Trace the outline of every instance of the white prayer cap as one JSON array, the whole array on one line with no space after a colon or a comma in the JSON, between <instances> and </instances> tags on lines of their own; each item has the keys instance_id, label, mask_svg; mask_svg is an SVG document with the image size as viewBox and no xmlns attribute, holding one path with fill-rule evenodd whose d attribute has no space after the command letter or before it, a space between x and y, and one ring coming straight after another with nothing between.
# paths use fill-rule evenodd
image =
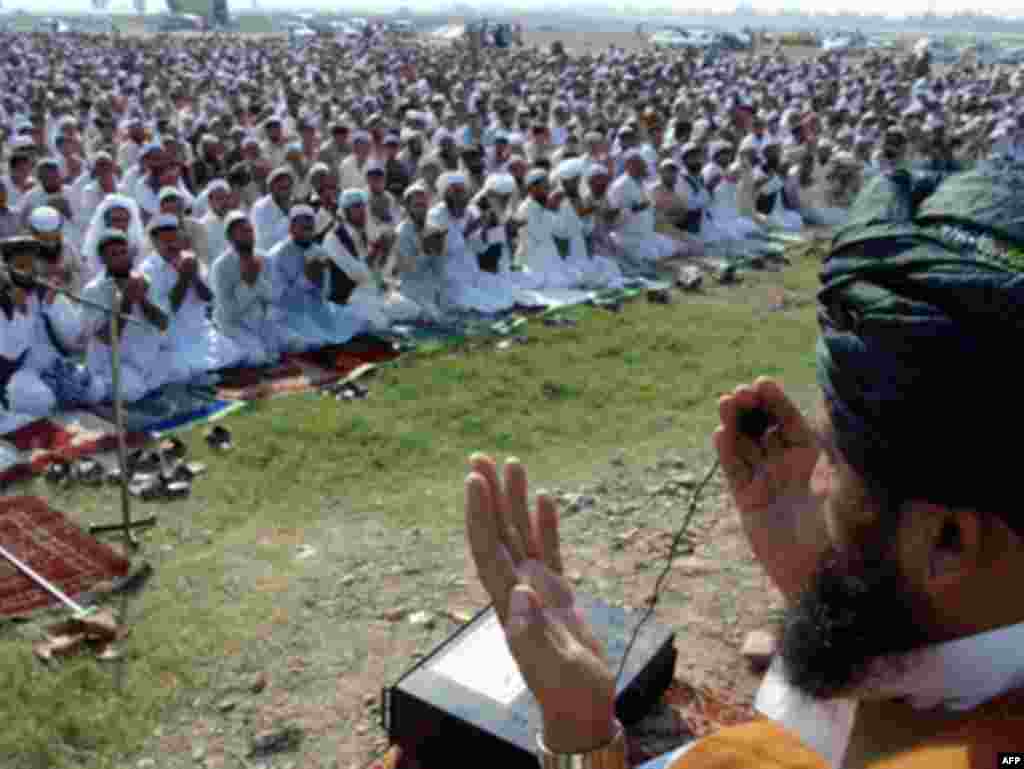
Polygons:
<instances>
[{"instance_id":1,"label":"white prayer cap","mask_svg":"<svg viewBox=\"0 0 1024 769\"><path fill-rule=\"evenodd\" d=\"M372 173L384 173L386 169L385 163L378 158L374 157L367 162L365 174L368 175Z\"/></svg>"},{"instance_id":2,"label":"white prayer cap","mask_svg":"<svg viewBox=\"0 0 1024 769\"><path fill-rule=\"evenodd\" d=\"M224 220L225 231L229 231L234 224L243 221L248 221L247 215L242 211L236 209L227 214Z\"/></svg>"},{"instance_id":3,"label":"white prayer cap","mask_svg":"<svg viewBox=\"0 0 1024 769\"><path fill-rule=\"evenodd\" d=\"M731 150L732 146L729 142L722 140L717 140L711 143L709 154L711 158L724 151Z\"/></svg>"},{"instance_id":4,"label":"white prayer cap","mask_svg":"<svg viewBox=\"0 0 1024 769\"><path fill-rule=\"evenodd\" d=\"M681 156L685 157L690 154L696 152L703 154L703 147L698 142L686 142L681 151Z\"/></svg>"},{"instance_id":5,"label":"white prayer cap","mask_svg":"<svg viewBox=\"0 0 1024 769\"><path fill-rule=\"evenodd\" d=\"M500 195L510 195L515 193L516 189L516 183L514 177L506 173L498 173L489 176L485 185L485 191Z\"/></svg>"},{"instance_id":6,"label":"white prayer cap","mask_svg":"<svg viewBox=\"0 0 1024 769\"><path fill-rule=\"evenodd\" d=\"M113 163L114 161L113 157L109 151L101 150L94 155L92 159L92 165L94 169L99 163L104 162Z\"/></svg>"},{"instance_id":7,"label":"white prayer cap","mask_svg":"<svg viewBox=\"0 0 1024 769\"><path fill-rule=\"evenodd\" d=\"M528 172L525 181L526 186L529 187L546 180L548 176L548 172L542 168L536 168Z\"/></svg>"},{"instance_id":8,"label":"white prayer cap","mask_svg":"<svg viewBox=\"0 0 1024 769\"><path fill-rule=\"evenodd\" d=\"M148 230L151 235L163 230L173 229L177 230L180 226L179 220L177 216L169 214L159 214L151 220Z\"/></svg>"},{"instance_id":9,"label":"white prayer cap","mask_svg":"<svg viewBox=\"0 0 1024 769\"><path fill-rule=\"evenodd\" d=\"M437 131L436 136L436 140L439 145L443 141L449 140L454 141L454 137L451 132L446 129L442 128Z\"/></svg>"},{"instance_id":10,"label":"white prayer cap","mask_svg":"<svg viewBox=\"0 0 1024 769\"><path fill-rule=\"evenodd\" d=\"M251 146L259 147L260 145L259 141L255 137L251 136L247 136L241 143L241 148L245 149Z\"/></svg>"},{"instance_id":11,"label":"white prayer cap","mask_svg":"<svg viewBox=\"0 0 1024 769\"><path fill-rule=\"evenodd\" d=\"M29 224L31 229L38 233L55 233L61 229L63 218L59 211L49 206L42 206L34 209L30 215L29 220Z\"/></svg>"},{"instance_id":12,"label":"white prayer cap","mask_svg":"<svg viewBox=\"0 0 1024 769\"><path fill-rule=\"evenodd\" d=\"M623 161L626 162L637 159L643 159L643 154L639 148L631 148L624 153L623 157Z\"/></svg>"},{"instance_id":13,"label":"white prayer cap","mask_svg":"<svg viewBox=\"0 0 1024 769\"><path fill-rule=\"evenodd\" d=\"M403 200L407 201L411 198L413 194L421 193L426 194L429 198L430 192L425 183L421 180L417 180L416 182L407 187L403 194Z\"/></svg>"},{"instance_id":14,"label":"white prayer cap","mask_svg":"<svg viewBox=\"0 0 1024 769\"><path fill-rule=\"evenodd\" d=\"M283 166L279 166L270 173L267 179L267 185L268 187L274 183L279 177L287 175L294 183L294 176L290 168Z\"/></svg>"},{"instance_id":15,"label":"white prayer cap","mask_svg":"<svg viewBox=\"0 0 1024 769\"><path fill-rule=\"evenodd\" d=\"M611 176L609 169L602 163L597 162L590 164L586 171L586 178L590 180L600 175Z\"/></svg>"},{"instance_id":16,"label":"white prayer cap","mask_svg":"<svg viewBox=\"0 0 1024 769\"><path fill-rule=\"evenodd\" d=\"M294 154L303 155L303 149L301 143L294 142L287 145L285 152L285 156L289 156Z\"/></svg>"},{"instance_id":17,"label":"white prayer cap","mask_svg":"<svg viewBox=\"0 0 1024 769\"><path fill-rule=\"evenodd\" d=\"M184 200L184 197L180 191L173 187L164 187L160 189L158 196L158 203L162 204L165 200L172 199Z\"/></svg>"},{"instance_id":18,"label":"white prayer cap","mask_svg":"<svg viewBox=\"0 0 1024 769\"><path fill-rule=\"evenodd\" d=\"M846 151L841 151L832 156L832 162L838 166L853 168L860 166L860 162L853 153Z\"/></svg>"},{"instance_id":19,"label":"white prayer cap","mask_svg":"<svg viewBox=\"0 0 1024 769\"><path fill-rule=\"evenodd\" d=\"M316 213L312 207L304 204L300 204L292 207L289 213L289 222L291 223L300 218L308 218L316 220Z\"/></svg>"},{"instance_id":20,"label":"white prayer cap","mask_svg":"<svg viewBox=\"0 0 1024 769\"><path fill-rule=\"evenodd\" d=\"M659 168L663 170L671 168L678 170L679 166L675 160L671 158L667 158L659 164Z\"/></svg>"},{"instance_id":21,"label":"white prayer cap","mask_svg":"<svg viewBox=\"0 0 1024 769\"><path fill-rule=\"evenodd\" d=\"M163 150L162 144L155 142L151 142L147 144L142 149L140 157L144 158L150 154L154 152L158 152Z\"/></svg>"},{"instance_id":22,"label":"white prayer cap","mask_svg":"<svg viewBox=\"0 0 1024 769\"><path fill-rule=\"evenodd\" d=\"M449 188L454 185L466 185L466 178L464 174L457 172L449 172L443 174L438 178L437 185L438 195L445 196Z\"/></svg>"},{"instance_id":23,"label":"white prayer cap","mask_svg":"<svg viewBox=\"0 0 1024 769\"><path fill-rule=\"evenodd\" d=\"M353 206L362 204L365 205L368 201L368 196L365 190L361 188L348 188L341 194L339 203L342 209L347 209Z\"/></svg>"},{"instance_id":24,"label":"white prayer cap","mask_svg":"<svg viewBox=\"0 0 1024 769\"><path fill-rule=\"evenodd\" d=\"M101 252L105 245L111 242L121 242L128 243L128 237L126 233L116 228L105 228L97 239L97 250Z\"/></svg>"},{"instance_id":25,"label":"white prayer cap","mask_svg":"<svg viewBox=\"0 0 1024 769\"><path fill-rule=\"evenodd\" d=\"M59 168L60 164L58 160L52 156L48 156L37 161L36 166L37 171L47 167Z\"/></svg>"},{"instance_id":26,"label":"white prayer cap","mask_svg":"<svg viewBox=\"0 0 1024 769\"><path fill-rule=\"evenodd\" d=\"M310 177L314 177L321 174L330 173L330 167L326 162L319 161L310 168L309 173Z\"/></svg>"},{"instance_id":27,"label":"white prayer cap","mask_svg":"<svg viewBox=\"0 0 1024 769\"><path fill-rule=\"evenodd\" d=\"M356 130L352 135L352 139L353 143L358 142L366 143L370 143L371 139L369 132L364 130Z\"/></svg>"},{"instance_id":28,"label":"white prayer cap","mask_svg":"<svg viewBox=\"0 0 1024 769\"><path fill-rule=\"evenodd\" d=\"M584 161L580 158L571 158L561 162L557 168L557 176L560 180L571 179L577 179L581 177L583 173Z\"/></svg>"},{"instance_id":29,"label":"white prayer cap","mask_svg":"<svg viewBox=\"0 0 1024 769\"><path fill-rule=\"evenodd\" d=\"M219 178L210 182L205 189L207 196L216 191L222 191L226 193L230 193L231 189L229 184L223 179Z\"/></svg>"}]
</instances>

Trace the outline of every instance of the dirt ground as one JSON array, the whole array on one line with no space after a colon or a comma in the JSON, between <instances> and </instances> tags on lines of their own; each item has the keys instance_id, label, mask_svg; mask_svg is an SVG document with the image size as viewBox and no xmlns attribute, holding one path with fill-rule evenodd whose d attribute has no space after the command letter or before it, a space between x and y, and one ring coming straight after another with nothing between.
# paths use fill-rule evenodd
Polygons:
<instances>
[{"instance_id":1,"label":"dirt ground","mask_svg":"<svg viewBox=\"0 0 1024 769\"><path fill-rule=\"evenodd\" d=\"M436 537L412 528L398 541L386 526L339 510L324 517L332 523L317 530L269 529L256 542L264 551L290 553L303 564L303 577L283 580L247 551L229 552L221 585L181 584L182 600L222 600L247 589L273 593L275 607L250 642L230 642L212 671L214 686L162 724L130 766L167 768L256 766L325 769L360 767L386 750L389 741L380 723L380 692L488 603L469 560L462 532ZM750 704L759 680L738 653L747 630L771 627L782 603L751 556L726 493L716 477L707 487L689 538L663 590L654 618L676 631L677 681L714 692L728 702ZM644 608L661 568L671 540L689 502L692 486L706 473L706 465L671 453L649 466L634 465L625 451L596 469L593 481L577 489L554 489L562 501L566 573L580 591L616 605ZM305 736L297 750L281 754L268 764L248 763L253 736L297 725ZM681 732L661 734L658 752L682 741Z\"/></svg>"}]
</instances>

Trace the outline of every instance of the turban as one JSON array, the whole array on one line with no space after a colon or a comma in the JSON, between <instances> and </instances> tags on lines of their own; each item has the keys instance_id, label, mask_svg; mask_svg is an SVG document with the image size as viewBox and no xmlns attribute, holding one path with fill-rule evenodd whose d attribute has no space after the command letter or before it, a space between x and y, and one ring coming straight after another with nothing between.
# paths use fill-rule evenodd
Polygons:
<instances>
[{"instance_id":1,"label":"turban","mask_svg":"<svg viewBox=\"0 0 1024 769\"><path fill-rule=\"evenodd\" d=\"M529 187L544 181L548 178L548 171L542 168L535 168L528 173L525 180L526 187Z\"/></svg>"},{"instance_id":2,"label":"turban","mask_svg":"<svg viewBox=\"0 0 1024 769\"><path fill-rule=\"evenodd\" d=\"M584 161L580 158L572 158L564 161L557 166L557 177L562 180L569 179L577 179L581 177L584 169Z\"/></svg>"},{"instance_id":3,"label":"turban","mask_svg":"<svg viewBox=\"0 0 1024 769\"><path fill-rule=\"evenodd\" d=\"M247 215L243 212L239 210L232 211L225 217L224 222L225 231L228 232L237 222L248 221Z\"/></svg>"},{"instance_id":4,"label":"turban","mask_svg":"<svg viewBox=\"0 0 1024 769\"><path fill-rule=\"evenodd\" d=\"M1008 364L1024 324L1024 165L1001 161L956 174L913 174L905 169L874 178L853 204L848 223L838 231L822 270L818 312L822 331L817 348L818 377L832 416L837 446L848 462L893 501L916 499L951 508L963 508L1004 515L1008 525L1024 535L1024 517L1015 508L1018 458L992 441L992 422L978 407L991 402L995 388L1007 382ZM1012 431L1016 412L1002 409L997 419Z\"/></svg>"},{"instance_id":5,"label":"turban","mask_svg":"<svg viewBox=\"0 0 1024 769\"><path fill-rule=\"evenodd\" d=\"M279 166L270 173L267 179L267 187L271 186L279 178L283 176L288 176L294 183L294 175L290 169L284 166Z\"/></svg>"},{"instance_id":6,"label":"turban","mask_svg":"<svg viewBox=\"0 0 1024 769\"><path fill-rule=\"evenodd\" d=\"M510 174L504 173L500 173L489 176L485 185L485 192L492 193L498 195L513 195L516 191L516 181Z\"/></svg>"}]
</instances>

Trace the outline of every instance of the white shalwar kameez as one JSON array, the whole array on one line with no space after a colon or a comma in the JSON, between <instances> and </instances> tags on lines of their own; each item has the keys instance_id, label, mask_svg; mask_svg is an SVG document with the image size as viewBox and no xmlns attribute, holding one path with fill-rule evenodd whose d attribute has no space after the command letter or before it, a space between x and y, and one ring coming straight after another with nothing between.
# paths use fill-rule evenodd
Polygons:
<instances>
[{"instance_id":1,"label":"white shalwar kameez","mask_svg":"<svg viewBox=\"0 0 1024 769\"><path fill-rule=\"evenodd\" d=\"M157 253L151 253L141 267L141 271L150 280L150 290L160 306L167 308L169 319L168 331L164 336L163 353L167 358L168 382L186 382L217 370L237 365L242 358L242 353L232 341L218 330L209 317L209 303L200 298L194 286L190 285L180 306L174 311L170 300L171 293L179 278L179 272ZM205 283L208 278L208 268L197 260L197 276Z\"/></svg>"},{"instance_id":2,"label":"white shalwar kameez","mask_svg":"<svg viewBox=\"0 0 1024 769\"><path fill-rule=\"evenodd\" d=\"M269 365L277 361L284 346L279 338L278 329L271 316L273 292L268 261L265 254L257 254L262 258L263 266L256 280L251 284L242 279L240 265L241 259L234 247L223 251L215 261L210 271L211 289L214 294L214 320L221 333L231 340L241 353L240 365L255 366Z\"/></svg>"},{"instance_id":3,"label":"white shalwar kameez","mask_svg":"<svg viewBox=\"0 0 1024 769\"><path fill-rule=\"evenodd\" d=\"M145 318L137 304L133 304L129 316L140 323L124 323L120 340L121 384L121 396L125 402L134 402L170 382L169 356L164 352L165 335ZM113 393L111 346L95 336L109 325L110 314L83 304L81 311L83 331L89 338L86 354L86 364L92 377L92 389L90 400L94 403L110 400ZM114 280L104 275L93 280L83 291L83 298L109 308L113 308ZM162 305L150 287L148 300L166 313L170 309Z\"/></svg>"},{"instance_id":4,"label":"white shalwar kameez","mask_svg":"<svg viewBox=\"0 0 1024 769\"><path fill-rule=\"evenodd\" d=\"M567 239L569 243L568 267L576 274L575 286L597 289L619 289L625 284L622 273L617 263L606 257L588 252L587 238L592 234L594 225L592 215L581 219L572 201L564 199L557 214L559 221L559 236Z\"/></svg>"},{"instance_id":5,"label":"white shalwar kameez","mask_svg":"<svg viewBox=\"0 0 1024 769\"><path fill-rule=\"evenodd\" d=\"M53 412L57 405L54 392L41 380L38 356L34 354L42 321L40 300L34 295L29 295L25 311L15 308L10 319L0 310L0 356L15 362L24 357L19 367L11 376L6 385L6 395L10 405L9 410L0 402L0 435L14 431Z\"/></svg>"},{"instance_id":6,"label":"white shalwar kameez","mask_svg":"<svg viewBox=\"0 0 1024 769\"><path fill-rule=\"evenodd\" d=\"M626 252L630 261L637 263L647 263L653 265L674 255L681 245L671 238L655 231L656 213L648 195L641 183L627 174L622 174L610 187L608 193L609 205L620 212L620 221L612 236L618 246ZM632 211L634 205L649 204L646 209L638 212Z\"/></svg>"},{"instance_id":7,"label":"white shalwar kameez","mask_svg":"<svg viewBox=\"0 0 1024 769\"><path fill-rule=\"evenodd\" d=\"M488 314L497 313L509 307L508 298L489 294L485 288L480 287L478 279L481 272L476 254L464 235L469 219L468 208L459 219L452 215L446 204L442 203L429 210L427 219L430 223L447 228L446 249L443 266L444 284L443 295L449 308L457 310L468 310Z\"/></svg>"},{"instance_id":8,"label":"white shalwar kameez","mask_svg":"<svg viewBox=\"0 0 1024 769\"><path fill-rule=\"evenodd\" d=\"M270 195L265 195L254 204L251 215L251 220L255 231L256 241L255 245L258 250L268 252L276 246L290 237L290 225L288 212L281 209Z\"/></svg>"},{"instance_id":9,"label":"white shalwar kameez","mask_svg":"<svg viewBox=\"0 0 1024 769\"><path fill-rule=\"evenodd\" d=\"M516 215L517 220L523 225L520 230L517 256L520 263L524 265L529 272L529 287L539 289L563 289L572 287L577 276L560 253L554 237L562 237L558 232L558 220L554 213L531 197L521 203Z\"/></svg>"},{"instance_id":10,"label":"white shalwar kameez","mask_svg":"<svg viewBox=\"0 0 1024 769\"><path fill-rule=\"evenodd\" d=\"M399 225L397 231L395 259L401 294L418 305L431 320L439 320L442 314L444 285L443 276L443 255L436 257L425 255L420 245L420 233L412 219L405 219Z\"/></svg>"},{"instance_id":11,"label":"white shalwar kameez","mask_svg":"<svg viewBox=\"0 0 1024 769\"><path fill-rule=\"evenodd\" d=\"M770 211L766 212L762 211L766 218L769 226L788 231L795 232L801 231L803 227L803 221L798 211L786 209L783 201L784 181L779 175L773 175L757 193L757 198L762 199L772 196L772 205Z\"/></svg>"},{"instance_id":12,"label":"white shalwar kameez","mask_svg":"<svg viewBox=\"0 0 1024 769\"><path fill-rule=\"evenodd\" d=\"M394 323L410 322L420 317L423 311L416 303L398 292L387 290L383 282L383 276L368 265L368 242L357 232L344 223L339 223L324 240L323 247L331 261L352 281L356 284L345 306L366 319L374 331L386 331ZM330 295L330 274L326 273L325 286L325 297ZM355 250L354 254L343 241L347 241Z\"/></svg>"}]
</instances>

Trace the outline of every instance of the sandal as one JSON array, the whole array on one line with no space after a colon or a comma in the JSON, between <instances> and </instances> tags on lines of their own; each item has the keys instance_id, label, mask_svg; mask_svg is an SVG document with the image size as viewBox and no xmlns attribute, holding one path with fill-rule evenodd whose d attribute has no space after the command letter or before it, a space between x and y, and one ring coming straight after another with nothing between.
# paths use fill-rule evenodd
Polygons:
<instances>
[{"instance_id":1,"label":"sandal","mask_svg":"<svg viewBox=\"0 0 1024 769\"><path fill-rule=\"evenodd\" d=\"M219 425L210 429L206 435L206 441L211 448L221 451L226 451L233 448L232 437L230 432L224 427Z\"/></svg>"},{"instance_id":2,"label":"sandal","mask_svg":"<svg viewBox=\"0 0 1024 769\"><path fill-rule=\"evenodd\" d=\"M82 459L74 464L74 475L76 480L81 483L92 486L98 486L103 484L105 474L103 468L97 461L89 459Z\"/></svg>"},{"instance_id":3,"label":"sandal","mask_svg":"<svg viewBox=\"0 0 1024 769\"><path fill-rule=\"evenodd\" d=\"M46 479L51 483L63 485L67 484L72 478L71 468L66 462L55 462L49 466L46 472Z\"/></svg>"}]
</instances>

